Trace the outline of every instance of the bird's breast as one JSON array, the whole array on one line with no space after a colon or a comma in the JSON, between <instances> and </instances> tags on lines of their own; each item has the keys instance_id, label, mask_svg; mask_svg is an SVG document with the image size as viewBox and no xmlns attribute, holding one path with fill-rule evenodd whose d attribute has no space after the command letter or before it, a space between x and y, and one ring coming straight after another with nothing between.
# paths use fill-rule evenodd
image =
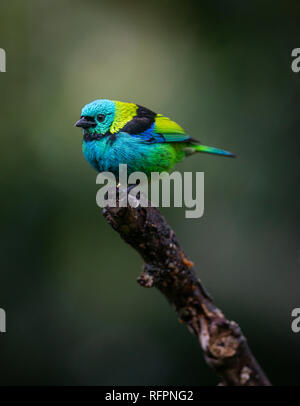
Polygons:
<instances>
[{"instance_id":1,"label":"bird's breast","mask_svg":"<svg viewBox=\"0 0 300 406\"><path fill-rule=\"evenodd\" d=\"M119 164L121 159L120 152L120 146L117 146L117 138L111 141L110 137L103 137L102 139L87 141L85 139L83 140L82 149L84 155L86 159L97 171L101 172L105 171L108 172L117 173Z\"/></svg>"},{"instance_id":2,"label":"bird's breast","mask_svg":"<svg viewBox=\"0 0 300 406\"><path fill-rule=\"evenodd\" d=\"M173 147L167 144L157 144L159 143L150 144L146 143L142 138L135 137L127 133L118 133L112 143L109 137L105 137L99 140L87 141L83 140L82 150L87 161L99 172L111 172L118 176L119 170L119 164L126 164L128 173L129 174L135 171L141 171L147 174L153 171L160 171L168 170L175 160L174 151Z\"/></svg>"}]
</instances>

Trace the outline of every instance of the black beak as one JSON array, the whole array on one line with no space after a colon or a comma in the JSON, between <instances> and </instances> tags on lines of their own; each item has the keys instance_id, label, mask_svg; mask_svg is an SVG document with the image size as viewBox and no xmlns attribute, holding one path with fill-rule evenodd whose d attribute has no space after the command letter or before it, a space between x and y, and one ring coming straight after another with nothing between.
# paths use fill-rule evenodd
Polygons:
<instances>
[{"instance_id":1,"label":"black beak","mask_svg":"<svg viewBox=\"0 0 300 406\"><path fill-rule=\"evenodd\" d=\"M96 125L95 121L91 121L93 120L86 118L88 117L81 117L75 124L76 127L87 128L91 127L95 127Z\"/></svg>"}]
</instances>

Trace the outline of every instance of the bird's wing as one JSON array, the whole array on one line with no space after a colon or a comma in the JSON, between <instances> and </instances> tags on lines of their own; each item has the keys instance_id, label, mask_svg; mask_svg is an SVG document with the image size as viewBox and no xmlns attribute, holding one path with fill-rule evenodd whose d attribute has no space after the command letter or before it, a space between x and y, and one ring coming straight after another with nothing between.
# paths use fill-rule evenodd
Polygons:
<instances>
[{"instance_id":1,"label":"bird's wing","mask_svg":"<svg viewBox=\"0 0 300 406\"><path fill-rule=\"evenodd\" d=\"M163 138L163 140L157 142L182 142L190 139L190 136L186 134L182 127L175 122L168 118L158 113L155 118L153 131L154 135L156 134Z\"/></svg>"},{"instance_id":2,"label":"bird's wing","mask_svg":"<svg viewBox=\"0 0 300 406\"><path fill-rule=\"evenodd\" d=\"M160 114L157 114L145 107L138 105L133 105L135 110L128 114L128 103L119 103L122 108L119 108L117 116L117 121L120 121L120 117L127 116L128 120L119 130L121 132L125 132L135 137L137 137L148 143L168 143L175 142L194 141L185 132L181 126L167 117ZM125 104L126 109L122 107ZM115 128L112 132L116 132ZM125 111L125 114L121 113ZM122 123L124 123L123 119Z\"/></svg>"},{"instance_id":3,"label":"bird's wing","mask_svg":"<svg viewBox=\"0 0 300 406\"><path fill-rule=\"evenodd\" d=\"M142 138L144 142L151 143L160 143L183 142L189 140L191 140L190 136L186 134L182 127L175 122L168 118L160 114L155 114L155 116L150 119L144 117L139 119L135 118L135 124L140 123L144 124L147 119L149 120L146 127L143 131L131 131L131 135L135 137ZM134 128L137 129L137 126Z\"/></svg>"}]
</instances>

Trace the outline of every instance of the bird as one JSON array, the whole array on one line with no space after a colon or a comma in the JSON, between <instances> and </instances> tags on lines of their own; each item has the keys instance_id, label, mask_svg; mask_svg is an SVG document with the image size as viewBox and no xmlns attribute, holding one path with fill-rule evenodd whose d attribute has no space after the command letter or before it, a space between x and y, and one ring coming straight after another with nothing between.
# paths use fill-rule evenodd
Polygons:
<instances>
[{"instance_id":1,"label":"bird","mask_svg":"<svg viewBox=\"0 0 300 406\"><path fill-rule=\"evenodd\" d=\"M117 101L106 99L97 99L85 105L82 109L80 119L74 124L83 130L82 152L89 164L98 172L111 172L118 178L120 164L126 164L128 177L132 172L144 172L149 179L152 172L170 172L176 164L188 156L198 153L206 153L230 157L235 157L233 153L225 150L204 145L189 135L179 124L162 114L158 114L147 108L135 103Z\"/></svg>"}]
</instances>

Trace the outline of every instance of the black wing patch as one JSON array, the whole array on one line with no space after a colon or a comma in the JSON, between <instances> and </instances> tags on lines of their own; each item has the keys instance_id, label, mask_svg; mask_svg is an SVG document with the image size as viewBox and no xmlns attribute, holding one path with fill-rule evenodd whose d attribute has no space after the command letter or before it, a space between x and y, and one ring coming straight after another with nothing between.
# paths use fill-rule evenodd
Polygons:
<instances>
[{"instance_id":1,"label":"black wing patch","mask_svg":"<svg viewBox=\"0 0 300 406\"><path fill-rule=\"evenodd\" d=\"M122 132L126 132L133 135L142 133L149 129L153 125L156 115L154 112L142 106L138 105L137 113L135 117L126 124L120 131Z\"/></svg>"}]
</instances>

